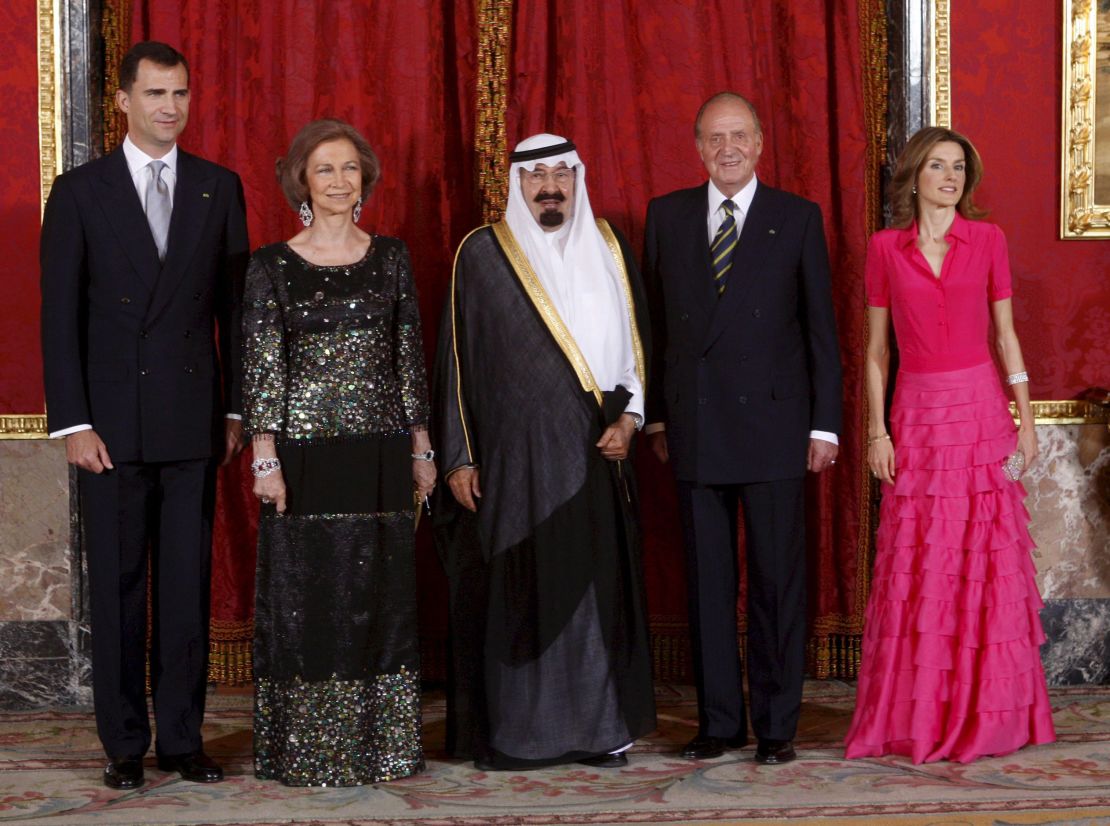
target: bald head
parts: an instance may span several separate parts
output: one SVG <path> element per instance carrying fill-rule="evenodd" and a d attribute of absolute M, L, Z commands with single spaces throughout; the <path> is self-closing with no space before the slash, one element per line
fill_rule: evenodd
<path fill-rule="evenodd" d="M 707 110 L 719 104 L 743 105 L 747 109 L 757 132 L 762 133 L 760 120 L 753 104 L 740 94 L 729 91 L 723 91 L 715 94 L 705 101 L 699 109 L 694 123 L 695 138 L 701 138 L 701 126 L 703 118 Z"/>

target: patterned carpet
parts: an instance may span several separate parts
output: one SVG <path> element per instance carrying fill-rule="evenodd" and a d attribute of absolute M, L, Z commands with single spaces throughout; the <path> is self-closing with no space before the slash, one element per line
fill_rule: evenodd
<path fill-rule="evenodd" d="M 752 747 L 709 761 L 686 761 L 675 756 L 676 747 L 690 737 L 697 723 L 691 688 L 659 686 L 660 730 L 637 745 L 625 770 L 598 770 L 578 765 L 525 773 L 485 773 L 443 756 L 443 695 L 429 694 L 425 706 L 428 771 L 418 776 L 378 786 L 349 789 L 289 789 L 251 775 L 250 695 L 221 693 L 210 698 L 205 734 L 209 751 L 224 763 L 228 781 L 205 787 L 159 772 L 148 759 L 146 787 L 131 793 L 109 791 L 98 782 L 103 763 L 90 714 L 82 709 L 0 714 L 0 823 L 116 824 L 207 824 L 265 826 L 273 824 L 452 826 L 501 826 L 505 824 L 749 823 L 893 824 L 907 826 L 978 824 L 1110 824 L 1110 687 L 1057 689 L 1052 694 L 1059 743 L 967 765 L 942 763 L 915 767 L 903 758 L 845 761 L 839 745 L 852 711 L 853 690 L 841 682 L 808 683 L 795 763 L 769 768 L 752 762 Z"/>

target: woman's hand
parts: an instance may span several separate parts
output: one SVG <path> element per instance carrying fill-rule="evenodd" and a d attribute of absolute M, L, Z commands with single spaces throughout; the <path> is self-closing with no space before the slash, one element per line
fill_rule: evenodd
<path fill-rule="evenodd" d="M 421 500 L 430 495 L 435 486 L 437 475 L 437 471 L 434 461 L 413 459 L 413 477 L 417 498 Z"/>
<path fill-rule="evenodd" d="M 274 503 L 278 513 L 283 513 L 286 509 L 286 487 L 281 469 L 277 469 L 263 477 L 255 477 L 252 492 L 265 504 Z"/>
<path fill-rule="evenodd" d="M 895 477 L 895 456 L 893 442 L 888 437 L 872 441 L 868 449 L 868 465 L 874 477 L 887 484 L 893 484 Z"/>
<path fill-rule="evenodd" d="M 1031 425 L 1026 427 L 1024 424 L 1019 428 L 1018 435 L 1018 449 L 1022 452 L 1025 461 L 1023 473 L 1026 470 L 1035 462 L 1039 455 L 1039 448 L 1035 428 Z"/>

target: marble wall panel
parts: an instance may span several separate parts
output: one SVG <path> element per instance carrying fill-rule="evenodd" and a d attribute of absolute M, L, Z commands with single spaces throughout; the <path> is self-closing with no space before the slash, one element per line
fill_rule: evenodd
<path fill-rule="evenodd" d="M 1044 600 L 1085 599 L 1110 599 L 1110 432 L 1105 424 L 1071 425 L 1061 424 L 1037 426 L 1041 456 L 1023 478 L 1027 493 L 1026 505 L 1032 518 L 1031 533 L 1038 546 L 1034 554 L 1038 572 L 1038 583 Z"/>
<path fill-rule="evenodd" d="M 69 541 L 70 526 L 69 505 L 69 480 L 63 442 L 43 440 L 0 440 L 0 598 L 0 621 L 41 620 L 47 621 L 70 618 L 71 612 Z"/>
<path fill-rule="evenodd" d="M 1047 681 L 1051 685 L 1110 685 L 1110 599 L 1048 600 L 1041 615 L 1047 639 L 1041 653 Z"/>

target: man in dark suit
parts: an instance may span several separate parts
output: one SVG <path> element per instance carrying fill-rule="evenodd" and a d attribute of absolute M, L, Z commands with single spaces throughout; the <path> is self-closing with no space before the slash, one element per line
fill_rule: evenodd
<path fill-rule="evenodd" d="M 239 294 L 249 251 L 241 184 L 234 173 L 176 148 L 189 110 L 189 71 L 183 56 L 166 44 L 147 42 L 135 45 L 121 63 L 117 105 L 127 116 L 128 136 L 115 152 L 61 175 L 54 183 L 44 214 L 41 242 L 42 335 L 49 428 L 53 437 L 65 436 L 68 461 L 77 466 L 91 594 L 93 686 L 98 733 L 109 759 L 102 779 L 110 788 L 131 789 L 143 784 L 142 758 L 152 741 L 145 696 L 148 548 L 153 607 L 150 681 L 156 717 L 158 767 L 199 783 L 222 780 L 222 769 L 204 753 L 200 734 L 207 680 L 211 529 L 214 498 L 214 456 L 228 460 L 240 449 L 239 394 Z"/>
<path fill-rule="evenodd" d="M 653 199 L 647 211 L 644 262 L 656 347 L 646 416 L 653 450 L 675 472 L 686 553 L 689 614 L 699 707 L 699 732 L 681 753 L 688 758 L 710 758 L 747 744 L 747 727 L 737 635 L 737 504 L 743 505 L 748 579 L 748 672 L 752 727 L 758 739 L 757 761 L 782 764 L 795 758 L 793 744 L 801 702 L 806 624 L 803 480 L 807 470 L 819 472 L 835 462 L 841 415 L 841 375 L 822 217 L 818 205 L 758 182 L 754 172 L 764 141 L 755 108 L 743 97 L 726 91 L 707 100 L 695 122 L 696 146 L 710 177 L 709 183 Z"/>

